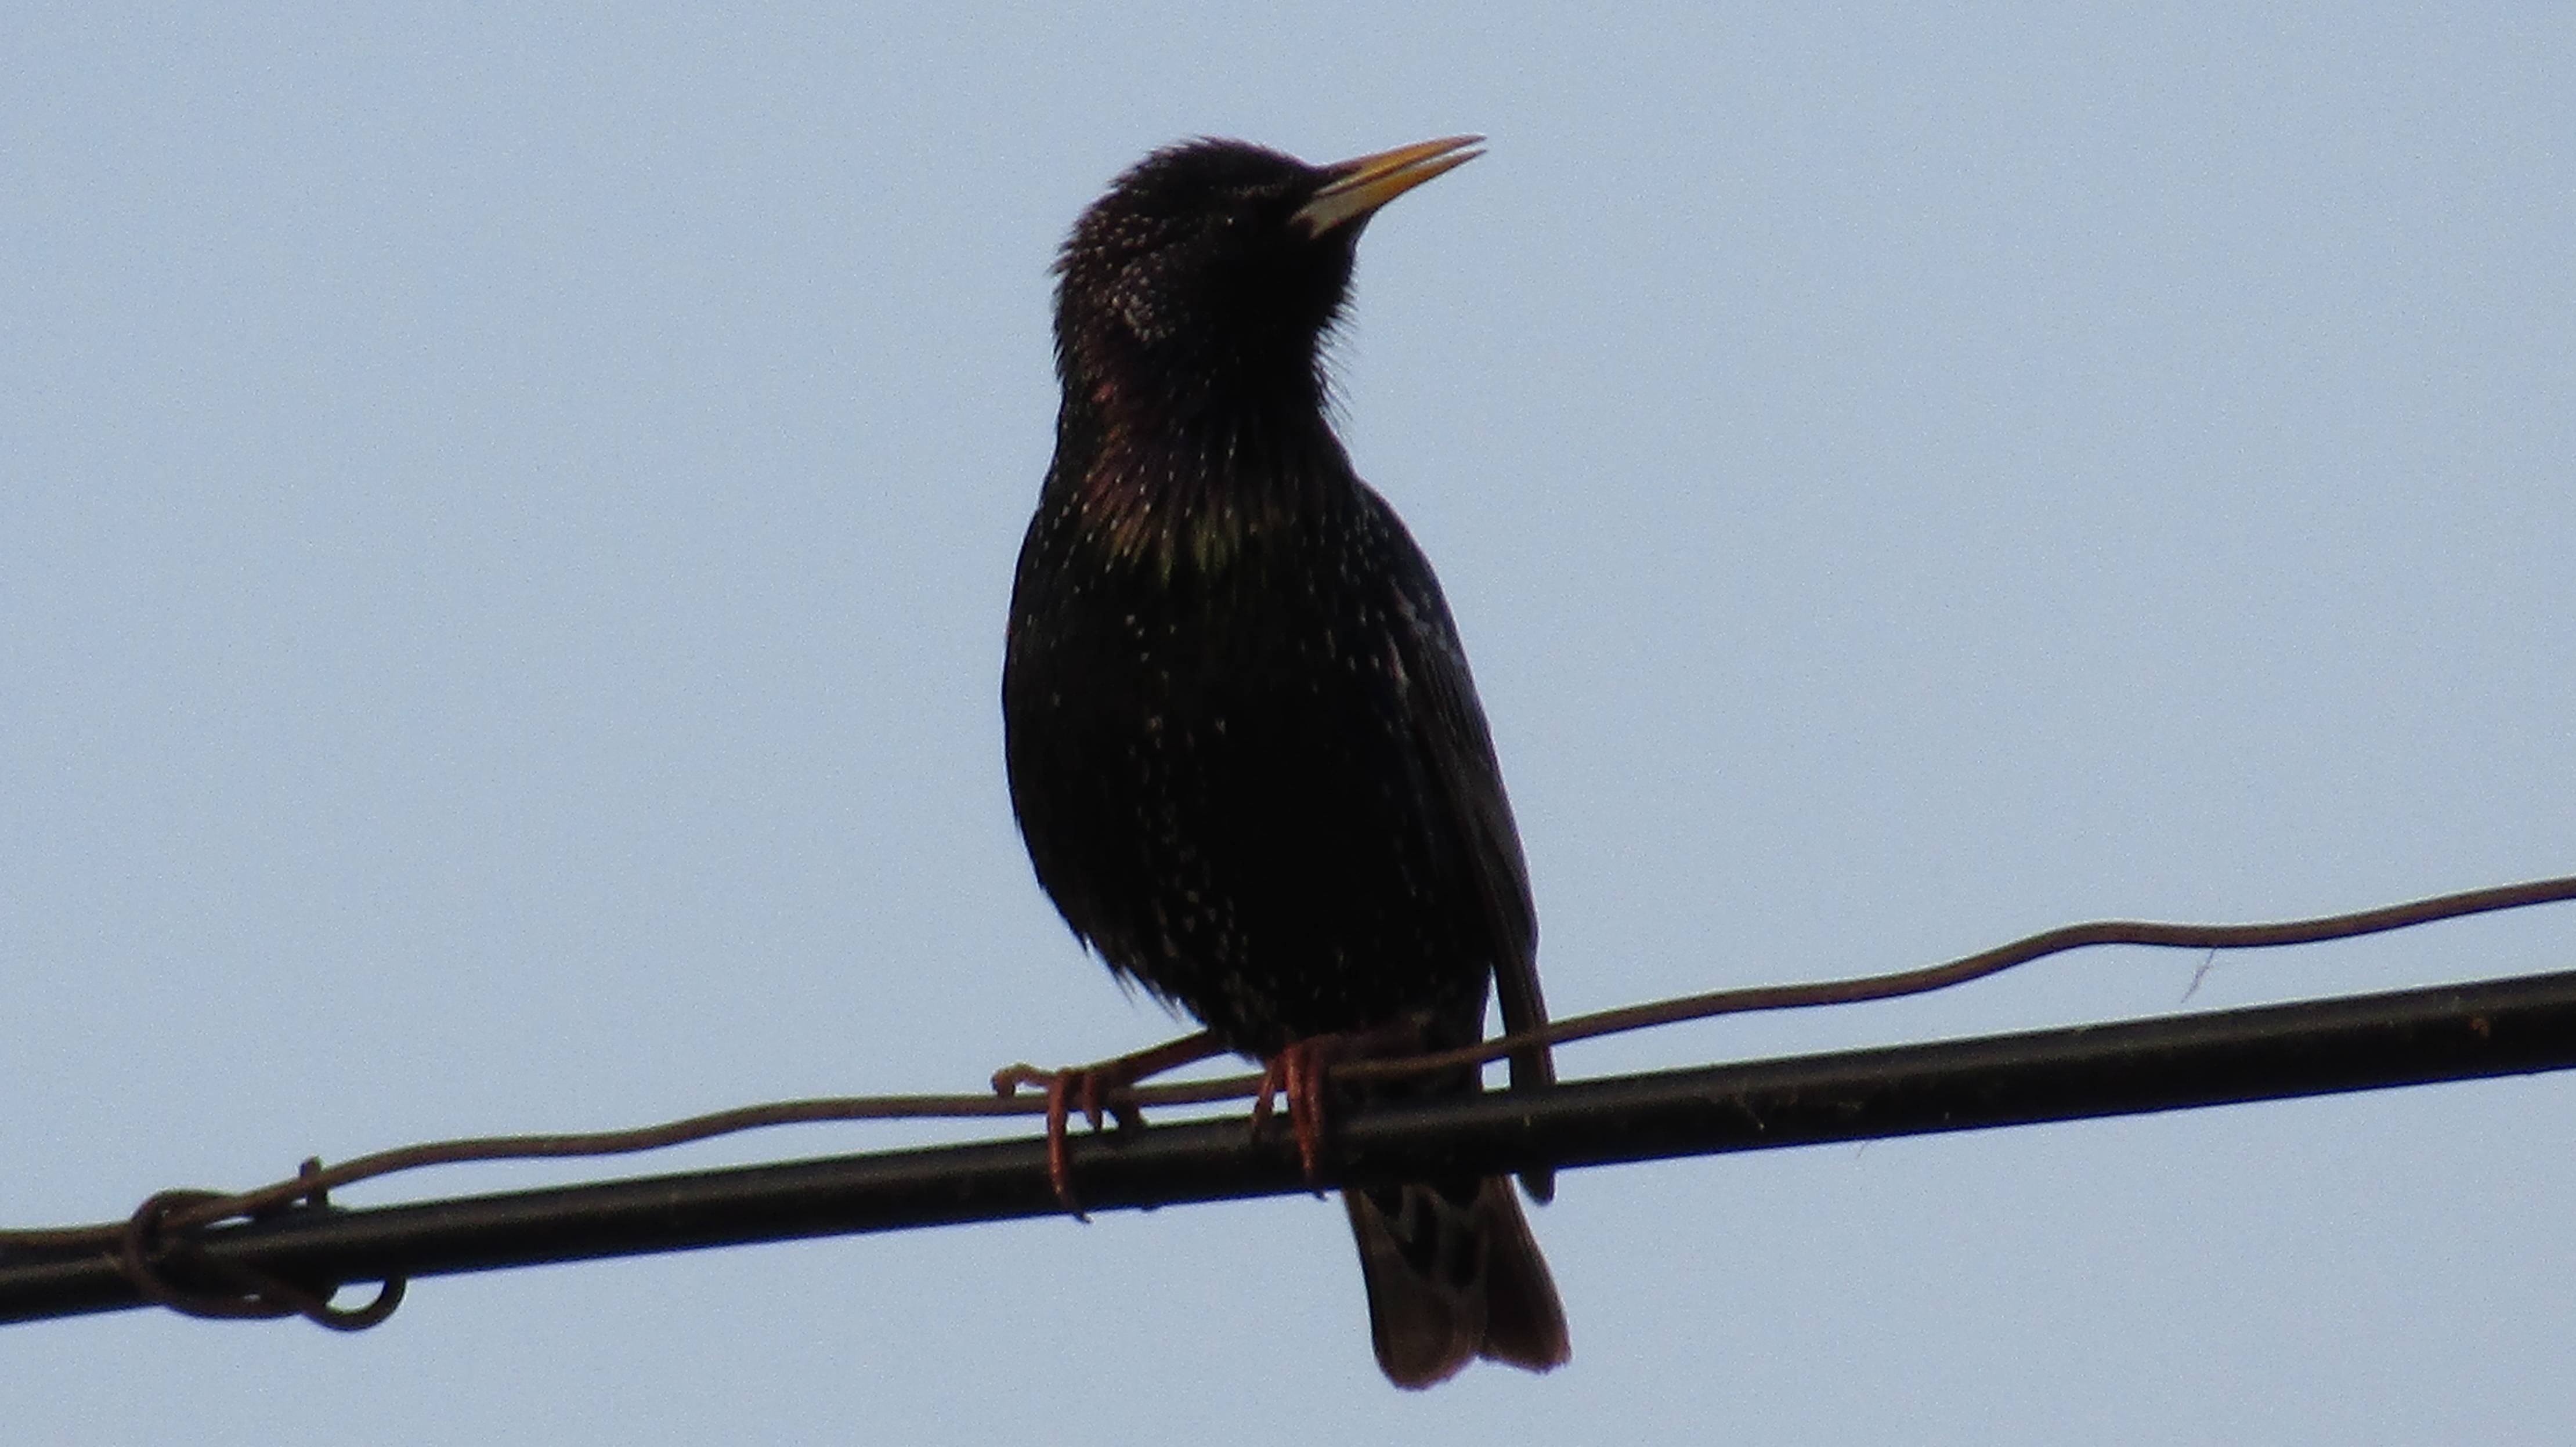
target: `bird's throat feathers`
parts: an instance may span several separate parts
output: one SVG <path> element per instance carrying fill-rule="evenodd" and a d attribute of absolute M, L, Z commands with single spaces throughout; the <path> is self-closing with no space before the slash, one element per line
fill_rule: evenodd
<path fill-rule="evenodd" d="M 1079 398 L 1068 388 L 1067 415 L 1060 419 L 1054 478 L 1088 542 L 1116 560 L 1149 568 L 1168 579 L 1179 571 L 1220 574 L 1265 536 L 1283 535 L 1338 503 L 1357 486 L 1346 455 L 1317 404 L 1285 409 L 1216 407 L 1178 417 L 1118 395 L 1112 387 L 1095 387 Z"/>

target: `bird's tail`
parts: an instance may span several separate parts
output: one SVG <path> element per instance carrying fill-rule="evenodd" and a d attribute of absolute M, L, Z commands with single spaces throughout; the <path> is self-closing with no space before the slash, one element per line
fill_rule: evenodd
<path fill-rule="evenodd" d="M 1366 1286 L 1375 1351 L 1384 1373 L 1398 1386 L 1418 1390 L 1445 1380 L 1479 1355 L 1541 1373 L 1570 1359 L 1568 1328 L 1552 1278 L 1509 1181 L 1498 1177 L 1477 1181 L 1347 1190 L 1344 1194 Z"/>

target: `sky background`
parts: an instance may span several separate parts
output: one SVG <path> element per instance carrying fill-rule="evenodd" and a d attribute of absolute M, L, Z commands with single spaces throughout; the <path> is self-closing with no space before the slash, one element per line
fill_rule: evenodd
<path fill-rule="evenodd" d="M 1177 1029 L 1081 955 L 1030 878 L 1003 789 L 997 686 L 1010 566 L 1052 442 L 1048 261 L 1074 215 L 1146 149 L 1194 133 L 1246 136 L 1318 161 L 1469 130 L 1492 150 L 1371 226 L 1340 363 L 1349 447 L 1437 562 L 1475 662 L 1536 880 L 1548 995 L 1563 1014 L 1711 987 L 1900 969 L 2081 918 L 2276 919 L 2576 870 L 2576 15 L 2563 5 L 2170 7 L 2130 16 L 2045 6 L 793 7 L 61 6 L 21 0 L 0 28 L 0 1223 L 100 1220 L 169 1185 L 237 1186 L 415 1138 L 619 1126 L 784 1095 L 971 1089 L 998 1063 L 1097 1059 Z M 1574 1173 L 1536 1220 L 1573 1320 L 1575 1362 L 1545 1380 L 1489 1367 L 1416 1397 L 1378 1377 L 1342 1212 L 1304 1197 L 428 1280 L 371 1334 L 129 1313 L 0 1330 L 9 1436 L 22 1442 L 891 1441 L 2558 1442 L 2576 1411 L 2576 1077 L 2540 1078 Z M 2201 958 L 2109 950 L 1921 1001 L 1707 1024 L 1567 1049 L 1571 1076 L 2175 1011 Z M 2215 963 L 2187 1009 L 2570 967 L 2576 916 L 2561 908 Z M 935 1132 L 858 1125 L 773 1133 L 588 1174 L 875 1150 Z M 583 1170 L 481 1167 L 348 1190 L 352 1204 L 579 1178 Z"/>

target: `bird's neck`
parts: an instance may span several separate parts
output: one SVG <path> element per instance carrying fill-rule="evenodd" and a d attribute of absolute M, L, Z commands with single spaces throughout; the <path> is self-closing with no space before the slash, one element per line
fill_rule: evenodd
<path fill-rule="evenodd" d="M 1240 555 L 1247 544 L 1341 503 L 1357 483 L 1346 454 L 1326 419 L 1319 387 L 1210 388 L 1196 397 L 1137 396 L 1109 383 L 1068 384 L 1059 424 L 1057 454 L 1050 490 L 1081 513 L 1086 528 L 1117 554 L 1158 563 L 1165 571 L 1186 562 L 1211 571 Z"/>

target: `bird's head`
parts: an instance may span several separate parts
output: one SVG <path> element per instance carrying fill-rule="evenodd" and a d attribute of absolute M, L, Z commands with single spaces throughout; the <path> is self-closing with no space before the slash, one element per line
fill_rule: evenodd
<path fill-rule="evenodd" d="M 1372 213 L 1395 197 L 1479 155 L 1476 138 L 1455 136 L 1319 167 L 1245 142 L 1205 139 L 1156 151 L 1123 175 L 1077 222 L 1060 255 L 1056 323 L 1059 369 L 1067 385 L 1100 391 L 1103 403 L 1136 391 L 1148 405 L 1185 406 L 1234 394 L 1278 396 L 1282 387 L 1320 399 L 1319 346 L 1346 301 L 1356 240 Z"/>

